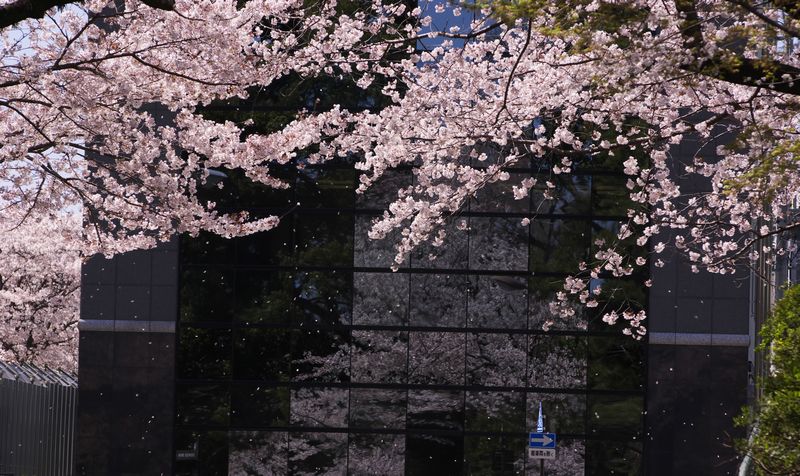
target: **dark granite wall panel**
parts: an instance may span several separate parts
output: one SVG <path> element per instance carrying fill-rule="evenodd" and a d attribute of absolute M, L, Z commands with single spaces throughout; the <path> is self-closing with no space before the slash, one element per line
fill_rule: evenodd
<path fill-rule="evenodd" d="M 739 347 L 663 345 L 651 345 L 649 349 L 648 392 L 646 427 L 647 445 L 647 474 L 653 476 L 683 474 L 736 475 L 738 460 L 732 448 L 733 439 L 743 436 L 738 428 L 733 428 L 733 419 L 746 403 L 747 373 L 747 348 Z"/>
<path fill-rule="evenodd" d="M 175 371 L 175 332 L 127 332 L 135 328 L 149 330 L 149 321 L 159 321 L 168 331 L 177 318 L 177 251 L 174 244 L 168 244 L 154 250 L 129 253 L 110 259 L 95 256 L 83 266 L 81 325 L 79 352 L 79 392 L 76 449 L 77 475 L 149 475 L 172 474 Z"/>

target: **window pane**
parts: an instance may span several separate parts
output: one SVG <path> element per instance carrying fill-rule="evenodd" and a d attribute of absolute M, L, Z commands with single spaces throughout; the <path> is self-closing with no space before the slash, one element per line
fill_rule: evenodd
<path fill-rule="evenodd" d="M 647 247 L 643 246 L 637 246 L 635 234 L 623 241 L 619 241 L 618 234 L 623 222 L 614 220 L 595 220 L 591 222 L 592 233 L 591 246 L 591 256 L 593 260 L 598 251 L 614 248 L 620 254 L 625 258 L 622 264 L 629 267 L 636 257 L 645 257 L 647 254 Z"/>
<path fill-rule="evenodd" d="M 586 442 L 587 448 L 587 474 L 611 474 L 627 476 L 633 476 L 642 474 L 642 456 L 643 448 L 641 442 L 637 441 L 620 442 L 606 441 L 601 440 L 595 441 L 590 440 Z"/>
<path fill-rule="evenodd" d="M 235 336 L 234 347 L 234 379 L 253 379 L 271 381 L 288 381 L 291 361 L 290 353 L 293 336 L 293 331 L 281 329 L 238 329 Z"/>
<path fill-rule="evenodd" d="M 230 397 L 227 385 L 195 385 L 183 384 L 177 386 L 176 419 L 180 424 L 189 425 L 228 425 L 230 412 Z"/>
<path fill-rule="evenodd" d="M 218 267 L 190 267 L 184 269 L 181 274 L 180 305 L 180 314 L 182 322 L 230 321 L 233 314 L 234 280 L 234 273 L 230 269 Z"/>
<path fill-rule="evenodd" d="M 611 333 L 618 337 L 622 334 L 622 330 L 628 326 L 628 322 L 623 318 L 618 319 L 617 323 L 612 326 L 602 321 L 603 314 L 611 310 L 629 309 L 635 312 L 646 308 L 647 303 L 647 291 L 642 279 L 632 278 L 630 279 L 594 279 L 589 283 L 592 290 L 600 289 L 600 293 L 597 297 L 598 307 L 589 311 L 590 319 L 589 325 L 591 330 Z"/>
<path fill-rule="evenodd" d="M 342 475 L 347 474 L 346 464 L 347 460 L 347 433 L 290 433 L 289 446 L 289 474 L 298 475 Z"/>
<path fill-rule="evenodd" d="M 406 390 L 352 388 L 350 392 L 350 426 L 358 428 L 399 429 L 405 428 L 405 424 L 407 400 Z"/>
<path fill-rule="evenodd" d="M 546 324 L 550 330 L 586 330 L 586 308 L 579 306 L 575 307 L 576 314 L 567 318 L 553 313 L 550 309 L 550 304 L 555 298 L 556 292 L 564 290 L 564 278 L 552 277 L 554 278 L 530 278 L 529 283 L 530 288 L 529 297 L 530 330 L 543 330 Z"/>
<path fill-rule="evenodd" d="M 298 315 L 303 325 L 341 325 L 350 323 L 352 311 L 352 276 L 349 272 L 339 271 L 320 271 L 318 272 L 305 272 L 298 273 L 294 276 L 295 298 L 295 305 L 298 311 Z"/>
<path fill-rule="evenodd" d="M 186 234 L 181 235 L 180 240 L 180 256 L 181 264 L 185 265 L 212 264 L 230 264 L 234 255 L 234 241 L 209 232 L 200 232 L 197 237 L 192 237 Z"/>
<path fill-rule="evenodd" d="M 353 331 L 352 333 L 352 381 L 358 382 L 405 383 L 407 371 L 408 332 L 384 331 Z"/>
<path fill-rule="evenodd" d="M 289 418 L 289 389 L 284 387 L 272 387 L 254 384 L 234 384 L 231 388 L 231 420 L 233 426 L 250 427 L 262 427 L 287 426 Z"/>
<path fill-rule="evenodd" d="M 457 475 L 462 473 L 464 457 L 464 441 L 461 435 L 454 436 L 438 434 L 412 434 L 407 436 L 406 445 L 406 475 Z"/>
<path fill-rule="evenodd" d="M 617 438 L 634 437 L 640 439 L 642 430 L 643 400 L 642 396 L 598 395 L 589 395 L 588 399 L 589 411 L 589 430 L 591 435 L 602 436 L 608 438 Z"/>
<path fill-rule="evenodd" d="M 558 393 L 529 393 L 527 397 L 527 428 L 536 428 L 538 415 L 539 404 L 541 403 L 546 431 L 561 434 L 583 435 L 587 434 L 586 423 L 586 394 Z"/>
<path fill-rule="evenodd" d="M 532 200 L 532 212 L 538 215 L 560 215 L 564 214 L 585 215 L 589 213 L 589 202 L 591 177 L 582 175 L 575 175 L 561 174 L 545 177 L 539 177 L 536 184 L 531 192 Z M 555 187 L 551 188 L 546 185 L 549 180 Z"/>
<path fill-rule="evenodd" d="M 475 391 L 471 391 L 466 393 L 466 431 L 502 432 L 524 432 L 530 428 L 525 426 L 526 421 L 525 414 L 525 394 L 520 392 Z"/>
<path fill-rule="evenodd" d="M 350 439 L 348 474 L 354 476 L 369 476 L 378 475 L 385 476 L 403 476 L 405 468 L 405 435 L 367 434 L 351 434 Z"/>
<path fill-rule="evenodd" d="M 589 241 L 589 230 L 586 222 L 577 220 L 565 220 L 537 218 L 531 221 L 530 270 L 534 272 L 576 272 L 579 263 L 586 260 Z"/>
<path fill-rule="evenodd" d="M 585 472 L 585 444 L 583 440 L 563 440 L 559 439 L 558 444 L 556 460 L 545 460 L 544 471 L 544 476 L 570 476 L 587 474 L 592 475 L 610 475 L 619 473 L 601 471 L 596 473 L 594 472 Z M 532 459 L 528 461 L 526 474 L 533 476 L 540 476 L 540 466 L 541 464 L 539 460 Z"/>
<path fill-rule="evenodd" d="M 280 224 L 273 229 L 238 238 L 235 239 L 237 260 L 238 265 L 290 265 L 294 262 L 293 249 L 293 239 L 292 235 L 294 215 L 291 214 L 282 218 Z"/>
<path fill-rule="evenodd" d="M 184 326 L 179 333 L 181 351 L 178 356 L 178 375 L 182 378 L 223 378 L 231 374 L 231 329 L 212 329 L 188 327 Z"/>
<path fill-rule="evenodd" d="M 309 427 L 318 427 L 341 428 L 347 427 L 348 403 L 348 388 L 333 388 L 315 387 L 295 389 L 291 390 L 291 422 L 292 426 Z"/>
<path fill-rule="evenodd" d="M 640 341 L 636 341 L 630 337 L 619 335 L 620 336 L 589 337 L 589 388 L 601 389 L 638 390 L 644 387 L 644 344 Z"/>
<path fill-rule="evenodd" d="M 293 316 L 298 312 L 294 292 L 292 276 L 287 273 L 256 271 L 237 271 L 236 302 L 236 320 L 248 324 L 258 323 L 275 324 L 285 324 L 291 321 Z"/>
<path fill-rule="evenodd" d="M 352 208 L 355 200 L 355 171 L 351 169 L 334 169 L 315 167 L 307 167 L 298 170 L 297 178 L 296 199 L 302 207 L 325 208 Z"/>
<path fill-rule="evenodd" d="M 515 200 L 512 188 L 514 186 L 519 186 L 522 180 L 531 176 L 527 173 L 510 173 L 510 180 L 487 183 L 475 196 L 470 199 L 470 211 L 479 212 L 524 213 L 528 213 L 530 200 L 527 196 L 521 200 Z"/>
<path fill-rule="evenodd" d="M 514 270 L 523 271 L 527 270 L 528 240 L 528 226 L 522 226 L 520 218 L 482 217 L 471 217 L 469 221 L 470 231 L 469 252 L 470 269 L 493 270 Z"/>
<path fill-rule="evenodd" d="M 471 476 L 485 475 L 498 476 L 524 475 L 524 467 L 527 456 L 527 439 L 523 437 L 497 436 L 465 436 L 464 441 L 465 452 L 464 474 Z"/>
<path fill-rule="evenodd" d="M 228 469 L 227 474 L 239 476 L 282 476 L 287 474 L 288 452 L 288 434 L 284 432 L 235 431 L 230 433 L 230 449 Z"/>
<path fill-rule="evenodd" d="M 586 383 L 586 342 L 584 337 L 570 336 L 533 335 L 529 337 L 529 354 L 528 373 L 529 385 L 534 387 L 551 388 L 569 388 L 584 387 Z"/>
<path fill-rule="evenodd" d="M 527 324 L 526 320 L 527 306 L 526 298 L 527 294 L 526 279 L 521 277 L 503 276 L 471 276 L 470 281 L 468 299 L 468 327 L 475 327 L 525 329 Z"/>
<path fill-rule="evenodd" d="M 414 429 L 428 429 L 461 431 L 463 427 L 464 415 L 464 392 L 449 390 L 409 390 L 408 395 L 409 401 L 408 405 L 407 426 Z"/>
<path fill-rule="evenodd" d="M 297 214 L 295 225 L 295 243 L 297 254 L 297 261 L 298 265 L 321 266 L 350 266 L 353 261 L 353 233 L 354 227 L 352 214 L 343 212 L 334 214 Z"/>
<path fill-rule="evenodd" d="M 353 325 L 406 325 L 408 320 L 409 284 L 409 274 L 403 273 L 354 273 L 354 286 L 355 292 L 354 296 Z"/>
<path fill-rule="evenodd" d="M 200 474 L 206 475 L 222 475 L 227 474 L 228 462 L 228 433 L 224 431 L 196 431 L 178 430 L 176 434 L 176 461 L 175 474 L 181 476 L 192 476 Z"/>
<path fill-rule="evenodd" d="M 626 184 L 628 177 L 624 176 L 611 176 L 595 175 L 592 180 L 592 213 L 596 216 L 627 216 L 627 208 L 632 204 Z"/>
<path fill-rule="evenodd" d="M 357 194 L 356 204 L 358 208 L 376 209 L 381 210 L 388 209 L 388 205 L 397 199 L 397 194 L 398 190 L 408 187 L 411 183 L 411 170 L 388 170 L 362 194 Z"/>
<path fill-rule="evenodd" d="M 467 337 L 467 385 L 504 386 L 521 386 L 525 385 L 526 349 L 527 339 L 525 335 L 493 334 L 481 334 L 469 333 Z"/>
<path fill-rule="evenodd" d="M 350 350 L 349 331 L 328 329 L 304 329 L 297 331 L 293 348 L 292 369 L 293 381 L 326 382 L 344 382 L 349 381 L 349 354 Z"/>
<path fill-rule="evenodd" d="M 467 260 L 468 252 L 467 243 L 468 231 L 458 229 L 458 224 L 467 219 L 457 218 L 450 221 L 444 228 L 446 233 L 445 242 L 442 246 L 434 246 L 431 242 L 427 242 L 419 246 L 416 250 L 412 252 L 411 267 L 442 269 L 466 269 L 468 264 Z"/>
<path fill-rule="evenodd" d="M 411 300 L 410 319 L 411 325 L 420 326 L 453 327 L 464 327 L 466 320 L 466 313 L 467 295 L 469 284 L 468 277 L 457 275 L 423 274 L 411 274 Z"/>
<path fill-rule="evenodd" d="M 426 384 L 434 385 L 439 384 L 464 385 L 464 334 L 460 333 L 438 332 L 411 332 L 409 340 L 409 383 Z"/>
<path fill-rule="evenodd" d="M 388 268 L 395 265 L 396 246 L 400 241 L 402 236 L 399 230 L 390 232 L 384 239 L 373 239 L 369 238 L 368 233 L 372 226 L 372 222 L 376 217 L 369 215 L 358 215 L 355 217 L 354 256 L 353 264 L 357 267 L 371 267 Z M 405 259 L 403 263 L 398 266 L 405 267 L 409 267 L 409 259 Z"/>

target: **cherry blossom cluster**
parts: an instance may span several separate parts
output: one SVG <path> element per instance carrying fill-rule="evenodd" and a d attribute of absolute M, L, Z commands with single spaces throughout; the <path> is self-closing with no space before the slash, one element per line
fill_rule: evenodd
<path fill-rule="evenodd" d="M 531 17 L 503 23 L 493 19 L 490 7 L 478 12 L 450 2 L 423 1 L 413 10 L 400 0 L 361 1 L 357 9 L 334 1 L 266 0 L 244 2 L 176 0 L 173 10 L 157 10 L 139 3 L 90 0 L 4 30 L 0 39 L 0 136 L 0 201 L 16 208 L 30 208 L 52 196 L 81 204 L 88 227 L 84 251 L 111 253 L 151 246 L 175 233 L 211 231 L 228 237 L 274 228 L 279 217 L 252 218 L 245 213 L 224 213 L 196 194 L 214 168 L 242 169 L 250 179 L 271 187 L 287 186 L 272 176 L 269 167 L 302 158 L 313 163 L 345 156 L 359 158 L 362 192 L 395 166 L 413 165 L 415 184 L 403 189 L 370 233 L 376 239 L 400 230 L 397 264 L 424 241 L 446 244 L 445 227 L 486 184 L 509 181 L 506 169 L 524 160 L 553 175 L 573 173 L 589 162 L 608 160 L 622 163 L 633 205 L 614 242 L 596 245 L 596 251 L 568 280 L 551 308 L 565 318 L 575 315 L 575 306 L 596 306 L 590 290 L 593 278 L 630 276 L 650 265 L 645 253 L 653 252 L 653 265 L 662 265 L 658 255 L 669 246 L 679 249 L 696 269 L 730 274 L 740 263 L 784 252 L 776 243 L 800 223 L 795 206 L 800 184 L 798 127 L 800 60 L 796 46 L 800 22 L 795 11 L 722 0 L 568 1 L 574 12 L 568 25 L 555 2 Z M 197 107 L 233 97 L 242 98 L 290 74 L 336 76 L 364 88 L 378 87 L 391 104 L 380 110 L 302 110 L 283 129 L 271 134 L 245 134 L 246 123 L 208 121 Z M 621 315 L 633 336 L 642 336 L 644 313 L 622 308 L 607 311 L 603 320 L 613 325 Z M 515 198 L 523 200 L 535 181 L 513 184 Z M 602 28 L 609 5 L 626 14 Z M 629 244 L 647 251 L 632 254 Z"/>
<path fill-rule="evenodd" d="M 31 217 L 20 226 L 9 231 L 5 227 L 0 242 L 0 361 L 26 362 L 67 371 L 75 371 L 77 366 L 77 327 L 79 316 L 80 254 L 82 246 L 80 218 L 74 215 L 63 214 L 59 215 L 40 215 Z M 5 220 L 1 220 L 4 227 L 12 224 Z"/>

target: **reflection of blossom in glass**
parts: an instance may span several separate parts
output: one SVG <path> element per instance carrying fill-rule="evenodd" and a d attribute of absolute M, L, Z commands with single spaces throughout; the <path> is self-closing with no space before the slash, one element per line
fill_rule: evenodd
<path fill-rule="evenodd" d="M 231 433 L 228 469 L 228 474 L 232 476 L 279 476 L 287 473 L 287 434 L 283 432 L 236 431 Z"/>

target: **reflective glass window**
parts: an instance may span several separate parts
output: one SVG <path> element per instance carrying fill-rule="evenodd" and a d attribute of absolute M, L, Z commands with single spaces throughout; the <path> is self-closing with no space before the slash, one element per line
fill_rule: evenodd
<path fill-rule="evenodd" d="M 340 212 L 333 214 L 297 214 L 295 224 L 295 246 L 298 265 L 319 266 L 349 266 L 353 261 L 353 232 L 354 228 L 353 217 L 351 213 Z"/>
<path fill-rule="evenodd" d="M 292 276 L 290 273 L 271 271 L 249 271 L 240 271 L 236 273 L 235 308 L 236 320 L 246 324 L 286 324 L 292 321 L 298 310 Z"/>
<path fill-rule="evenodd" d="M 585 337 L 573 336 L 539 335 L 530 335 L 529 342 L 528 382 L 530 386 L 544 388 L 573 388 L 586 387 L 586 342 Z"/>
<path fill-rule="evenodd" d="M 294 332 L 290 330 L 278 329 L 237 329 L 234 338 L 234 354 L 233 375 L 234 379 L 277 381 L 285 381 L 289 379 L 291 364 L 291 351 Z"/>
<path fill-rule="evenodd" d="M 366 383 L 372 382 L 385 383 L 405 383 L 407 372 L 408 332 L 369 330 L 361 331 L 353 330 L 352 334 L 351 367 L 352 381 Z"/>
<path fill-rule="evenodd" d="M 208 322 L 215 321 L 226 322 L 231 320 L 233 314 L 234 282 L 234 273 L 232 269 L 220 267 L 189 267 L 182 270 L 181 277 L 180 300 L 180 317 L 182 322 Z"/>
<path fill-rule="evenodd" d="M 466 269 L 468 265 L 468 233 L 467 229 L 458 229 L 465 228 L 460 225 L 468 221 L 463 218 L 456 218 L 448 222 L 443 229 L 446 234 L 445 243 L 440 246 L 436 246 L 430 242 L 423 243 L 412 252 L 411 261 L 411 266 L 419 268 L 454 269 Z"/>
<path fill-rule="evenodd" d="M 525 372 L 527 360 L 526 344 L 527 340 L 525 335 L 468 333 L 467 338 L 467 384 L 472 385 L 497 386 L 523 386 L 525 382 Z"/>
<path fill-rule="evenodd" d="M 292 355 L 292 381 L 319 382 L 344 382 L 349 381 L 350 344 L 349 330 L 309 328 L 296 331 Z"/>
<path fill-rule="evenodd" d="M 439 274 L 411 274 L 411 281 L 410 322 L 412 326 L 457 327 L 464 327 L 466 322 L 467 302 L 467 295 L 469 288 L 469 282 L 468 277 L 461 275 Z"/>
<path fill-rule="evenodd" d="M 230 433 L 229 442 L 230 447 L 229 452 L 228 475 L 254 476 L 280 476 L 288 474 L 288 433 L 284 432 L 250 431 L 234 431 Z"/>
<path fill-rule="evenodd" d="M 545 430 L 559 434 L 578 435 L 585 435 L 587 431 L 586 426 L 587 408 L 586 395 L 582 393 L 534 393 L 527 394 L 527 428 L 536 428 L 537 424 L 539 404 L 541 404 L 544 418 Z"/>
<path fill-rule="evenodd" d="M 348 435 L 344 433 L 300 432 L 291 432 L 289 438 L 289 474 L 305 475 L 330 474 L 347 474 L 347 445 Z"/>
<path fill-rule="evenodd" d="M 231 422 L 232 426 L 249 427 L 257 426 L 261 427 L 286 426 L 289 420 L 289 389 L 285 387 L 278 387 L 261 384 L 250 384 L 238 383 L 231 386 Z"/>
<path fill-rule="evenodd" d="M 421 475 L 452 475 L 461 474 L 464 460 L 464 438 L 460 435 L 415 433 L 407 435 L 406 444 L 406 474 Z"/>
<path fill-rule="evenodd" d="M 526 437 L 504 436 L 465 436 L 464 441 L 464 469 L 463 474 L 470 476 L 484 475 L 499 476 L 525 475 L 524 468 L 527 457 L 527 441 Z"/>
<path fill-rule="evenodd" d="M 405 476 L 405 436 L 396 434 L 352 434 L 350 438 L 348 464 L 348 474 L 354 476 L 371 476 L 375 475 L 396 476 Z"/>
<path fill-rule="evenodd" d="M 295 307 L 298 311 L 296 315 L 301 321 L 302 325 L 318 325 L 333 326 L 350 324 L 352 312 L 352 276 L 350 272 L 334 270 L 328 271 L 298 272 L 294 274 L 293 283 L 295 290 L 293 298 Z"/>
<path fill-rule="evenodd" d="M 409 273 L 354 273 L 353 325 L 387 325 L 395 326 L 407 324 L 408 320 L 409 294 Z"/>
<path fill-rule="evenodd" d="M 465 337 L 463 333 L 441 332 L 411 332 L 409 339 L 408 370 L 409 383 L 435 385 L 439 384 L 464 385 L 465 349 Z"/>
<path fill-rule="evenodd" d="M 493 328 L 526 329 L 527 324 L 527 283 L 524 277 L 498 275 L 494 276 L 486 276 L 482 275 L 469 277 L 468 310 L 468 327 Z"/>
<path fill-rule="evenodd" d="M 531 219 L 530 270 L 534 272 L 558 272 L 575 273 L 580 262 L 586 261 L 589 243 L 589 229 L 585 221 L 541 218 Z"/>
<path fill-rule="evenodd" d="M 455 390 L 408 390 L 408 400 L 407 427 L 412 429 L 445 430 L 462 431 L 464 418 L 464 392 Z"/>
<path fill-rule="evenodd" d="M 373 222 L 377 217 L 370 215 L 355 215 L 355 222 L 354 245 L 354 258 L 353 265 L 357 267 L 382 268 L 389 268 L 396 265 L 400 267 L 408 267 L 410 261 L 407 256 L 403 263 L 397 264 L 395 258 L 397 253 L 396 248 L 402 237 L 401 230 L 394 230 L 387 234 L 386 238 L 378 239 L 371 239 L 368 234 L 372 227 Z"/>
<path fill-rule="evenodd" d="M 641 341 L 637 341 L 630 337 L 622 335 L 589 337 L 589 356 L 588 383 L 590 388 L 601 389 L 636 390 L 644 389 L 644 346 Z"/>
<path fill-rule="evenodd" d="M 341 428 L 347 427 L 348 411 L 348 389 L 344 388 L 311 387 L 309 388 L 299 388 L 291 390 L 291 416 L 290 421 L 293 426 L 304 427 L 318 427 Z"/>
<path fill-rule="evenodd" d="M 516 186 L 520 186 L 521 181 L 531 176 L 527 173 L 511 173 L 508 181 L 498 181 L 486 184 L 475 196 L 470 199 L 470 211 L 477 212 L 516 213 L 526 213 L 529 211 L 530 201 L 527 195 L 524 199 L 516 200 L 513 193 L 512 187 Z"/>
<path fill-rule="evenodd" d="M 231 329 L 225 329 L 184 327 L 181 332 L 179 345 L 183 351 L 178 356 L 178 375 L 182 378 L 225 378 L 231 374 Z"/>
<path fill-rule="evenodd" d="M 592 177 L 583 175 L 558 174 L 558 175 L 537 177 L 537 181 L 531 191 L 531 197 L 532 201 L 531 212 L 540 215 L 585 215 L 589 213 L 590 193 Z M 549 181 L 554 187 L 548 186 Z"/>
<path fill-rule="evenodd" d="M 188 425 L 220 426 L 229 424 L 230 419 L 230 395 L 228 385 L 224 384 L 210 384 L 204 385 L 182 384 L 177 386 L 176 393 L 176 421 L 181 424 Z"/>
<path fill-rule="evenodd" d="M 401 429 L 405 428 L 407 401 L 407 390 L 390 389 L 352 388 L 350 391 L 350 426 L 358 428 L 383 429 Z"/>
<path fill-rule="evenodd" d="M 485 432 L 492 432 L 519 433 L 524 432 L 531 427 L 526 426 L 525 411 L 525 393 L 510 391 L 468 391 L 466 395 L 465 408 L 465 427 L 466 431 Z"/>
<path fill-rule="evenodd" d="M 487 217 L 472 217 L 469 221 L 470 230 L 469 249 L 469 265 L 471 269 L 509 271 L 507 270 L 523 271 L 527 270 L 528 262 L 528 225 L 521 225 L 521 218 Z"/>

